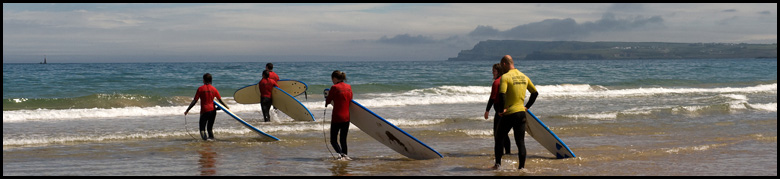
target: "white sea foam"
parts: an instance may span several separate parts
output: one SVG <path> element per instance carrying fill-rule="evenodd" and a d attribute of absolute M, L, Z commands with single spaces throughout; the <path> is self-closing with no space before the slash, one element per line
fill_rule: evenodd
<path fill-rule="evenodd" d="M 702 93 L 713 93 L 717 94 L 726 93 L 750 93 L 771 92 L 776 93 L 777 89 L 777 84 L 772 84 L 760 85 L 749 87 L 740 87 L 702 88 L 666 88 L 662 87 L 648 88 L 642 88 L 622 89 L 610 90 L 600 86 L 591 86 L 587 87 L 580 85 L 572 85 L 571 87 L 547 86 L 543 86 L 539 87 L 539 91 L 545 93 L 539 97 L 612 97 L 645 96 L 650 96 L 662 94 L 679 94 Z"/>
<path fill-rule="evenodd" d="M 28 100 L 27 98 L 13 98 L 15 99 L 11 99 L 16 103 L 19 103 L 24 102 Z"/>
<path fill-rule="evenodd" d="M 116 140 L 141 139 L 147 139 L 171 137 L 180 137 L 193 135 L 194 137 L 199 138 L 199 135 L 192 125 L 189 132 L 184 129 L 173 131 L 144 131 L 132 133 L 125 133 L 121 132 L 115 133 L 105 133 L 98 135 L 88 135 L 47 137 L 41 136 L 16 136 L 13 138 L 3 138 L 3 146 L 34 145 L 61 144 L 85 142 L 98 142 Z M 301 133 L 302 132 L 319 132 L 323 130 L 323 124 L 325 131 L 329 129 L 327 120 L 325 123 L 318 122 L 282 123 L 269 123 L 249 122 L 255 127 L 265 132 L 273 135 L 277 135 L 289 132 Z M 232 126 L 223 126 L 214 128 L 214 132 L 216 136 L 227 135 L 250 135 L 256 133 L 243 126 L 234 125 Z M 397 126 L 423 126 L 439 124 L 444 122 L 444 119 L 426 120 L 402 119 L 386 119 L 390 122 Z M 350 128 L 357 129 L 353 124 Z"/>
<path fill-rule="evenodd" d="M 158 138 L 174 136 L 182 136 L 187 135 L 185 131 L 181 130 L 182 131 L 168 132 L 145 132 L 126 134 L 110 134 L 94 136 L 92 135 L 67 136 L 49 137 L 37 137 L 33 136 L 29 137 L 19 137 L 6 139 L 5 137 L 3 140 L 3 146 L 26 145 L 54 144 L 59 144 L 81 142 L 95 142 L 116 140 L 135 139 L 143 139 Z"/>
<path fill-rule="evenodd" d="M 470 136 L 492 136 L 493 134 L 493 130 L 491 129 L 460 129 L 459 132 L 462 132 Z"/>
<path fill-rule="evenodd" d="M 459 129 L 456 131 L 464 133 L 469 136 L 478 136 L 482 137 L 487 136 L 493 136 L 494 134 L 493 130 L 491 129 Z M 514 133 L 514 130 L 512 130 L 508 133 L 511 137 Z"/>
<path fill-rule="evenodd" d="M 748 99 L 745 95 L 735 94 L 722 94 L 719 96 L 724 96 L 733 100 L 726 102 L 729 104 L 729 108 L 732 109 L 747 109 L 746 104 L 748 104 Z"/>
<path fill-rule="evenodd" d="M 29 120 L 50 120 L 55 119 L 59 120 L 64 119 L 82 119 L 97 118 L 106 119 L 129 116 L 149 116 L 172 115 L 182 115 L 184 110 L 186 109 L 186 106 L 170 107 L 161 107 L 157 106 L 155 107 L 133 107 L 115 108 L 103 109 L 99 108 L 83 109 L 45 109 L 27 110 L 5 111 L 3 113 L 3 122 L 17 122 Z M 200 107 L 197 107 L 198 109 L 193 108 L 196 115 Z"/>
<path fill-rule="evenodd" d="M 586 97 L 591 98 L 617 98 L 631 96 L 649 96 L 668 93 L 681 94 L 691 93 L 702 94 L 710 93 L 732 99 L 729 103 L 731 109 L 752 109 L 768 111 L 777 111 L 776 103 L 762 104 L 749 104 L 745 94 L 756 93 L 777 93 L 777 83 L 745 87 L 699 88 L 650 88 L 616 89 L 612 90 L 598 85 L 578 84 L 544 85 L 536 86 L 540 92 L 539 99 L 552 98 Z M 367 107 L 390 107 L 420 105 L 479 103 L 485 103 L 490 95 L 490 87 L 484 86 L 441 86 L 424 89 L 416 89 L 398 93 L 385 93 L 361 94 L 362 97 L 354 99 Z M 44 109 L 3 111 L 3 122 L 17 122 L 31 120 L 57 120 L 80 119 L 107 119 L 121 117 L 148 116 L 169 116 L 182 115 L 187 106 L 157 106 L 153 107 L 138 107 L 75 109 Z M 233 112 L 239 113 L 251 111 L 259 111 L 260 104 L 237 104 L 231 97 L 223 98 Z M 603 119 L 612 119 L 617 117 L 617 113 L 612 112 L 593 114 L 583 114 L 569 117 L 580 118 Z M 310 100 L 300 100 L 313 113 L 325 109 L 323 100 Z M 198 114 L 199 110 L 198 104 L 191 110 L 191 114 Z M 688 106 L 685 110 L 700 110 L 695 106 Z M 641 112 L 634 109 L 633 112 Z M 632 111 L 621 111 L 624 113 Z"/>
<path fill-rule="evenodd" d="M 567 115 L 564 115 L 564 117 L 566 117 L 576 119 L 591 119 L 608 120 L 612 120 L 617 118 L 618 112 L 606 112 L 602 113 L 584 114 Z"/>
<path fill-rule="evenodd" d="M 445 122 L 445 119 L 433 119 L 429 120 L 413 119 L 385 119 L 389 122 L 397 126 L 424 126 L 431 125 L 440 124 Z"/>
<path fill-rule="evenodd" d="M 766 103 L 764 104 L 747 104 L 750 108 L 767 111 L 773 112 L 777 112 L 777 103 Z"/>

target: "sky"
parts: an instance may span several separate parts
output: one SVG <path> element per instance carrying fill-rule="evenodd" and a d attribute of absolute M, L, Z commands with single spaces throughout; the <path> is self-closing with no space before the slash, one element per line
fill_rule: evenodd
<path fill-rule="evenodd" d="M 45 4 L 3 3 L 3 63 L 39 63 L 45 57 L 53 63 L 199 62 L 272 62 L 295 61 L 410 61 L 443 61 L 471 48 L 480 41 L 493 40 L 586 41 L 713 43 L 777 43 L 777 3 L 765 4 L 738 3 L 732 4 L 688 4 L 672 3 L 631 4 L 509 3 L 464 4 L 454 3 L 411 4 L 353 3 L 237 4 L 136 4 L 103 3 L 93 4 Z"/>

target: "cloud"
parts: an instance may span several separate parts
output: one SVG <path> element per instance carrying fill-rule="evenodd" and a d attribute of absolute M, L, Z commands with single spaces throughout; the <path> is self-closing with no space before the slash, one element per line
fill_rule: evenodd
<path fill-rule="evenodd" d="M 770 43 L 776 43 L 777 25 L 776 4 L 664 4 L 660 3 L 638 4 L 627 3 L 609 4 L 590 3 L 580 4 L 553 3 L 549 4 L 508 3 L 396 4 L 365 3 L 353 4 L 273 4 L 267 3 L 229 4 L 22 4 L 4 4 L 3 21 L 4 55 L 30 55 L 37 61 L 40 56 L 47 53 L 51 59 L 59 55 L 150 56 L 178 55 L 221 56 L 235 55 L 246 56 L 273 55 L 368 56 L 373 57 L 380 56 L 410 58 L 443 59 L 484 40 L 531 40 L 626 41 Z"/>
<path fill-rule="evenodd" d="M 476 29 L 469 33 L 468 36 L 481 37 L 479 36 L 486 37 L 494 37 L 499 35 L 500 31 L 496 29 L 491 26 L 485 26 L 479 25 Z"/>
<path fill-rule="evenodd" d="M 659 16 L 646 17 L 638 16 L 623 18 L 619 18 L 611 13 L 605 13 L 601 19 L 591 22 L 577 23 L 573 18 L 559 19 L 547 19 L 542 21 L 520 25 L 505 31 L 499 31 L 496 29 L 487 29 L 484 27 L 479 27 L 470 33 L 469 36 L 480 37 L 500 37 L 501 39 L 522 40 L 577 40 L 585 37 L 593 33 L 599 32 L 618 31 L 628 31 L 648 27 L 659 26 L 663 26 L 663 18 Z"/>
<path fill-rule="evenodd" d="M 612 4 L 608 7 L 607 12 L 634 12 L 639 11 L 644 9 L 644 7 L 642 4 L 634 3 L 616 3 Z"/>
<path fill-rule="evenodd" d="M 405 45 L 406 44 L 423 44 L 434 43 L 437 41 L 430 37 L 426 37 L 421 35 L 416 36 L 412 36 L 408 34 L 401 34 L 395 36 L 391 38 L 389 38 L 386 36 L 381 37 L 379 40 L 377 40 L 378 43 L 395 44 Z"/>
<path fill-rule="evenodd" d="M 645 17 L 640 15 L 634 16 L 619 17 L 611 12 L 607 12 L 598 20 L 589 22 L 577 23 L 573 18 L 557 19 L 547 19 L 537 22 L 519 25 L 504 31 L 499 30 L 491 26 L 485 25 L 479 25 L 472 31 L 463 36 L 452 36 L 446 39 L 438 40 L 431 37 L 420 35 L 415 36 L 407 34 L 396 35 L 389 38 L 385 35 L 374 42 L 378 43 L 403 45 L 439 43 L 455 42 L 489 40 L 487 39 L 500 40 L 576 40 L 585 38 L 594 33 L 621 31 L 630 31 L 640 29 L 664 27 L 664 19 L 660 16 Z M 632 6 L 624 7 L 623 6 L 614 8 L 627 9 L 636 9 L 641 7 Z"/>
<path fill-rule="evenodd" d="M 504 39 L 509 39 L 516 40 L 525 39 L 542 40 L 546 39 L 557 40 L 562 40 L 573 39 L 584 35 L 588 32 L 582 29 L 583 27 L 577 24 L 576 21 L 570 18 L 564 19 L 548 19 L 541 21 L 518 26 L 500 33 L 500 36 Z"/>

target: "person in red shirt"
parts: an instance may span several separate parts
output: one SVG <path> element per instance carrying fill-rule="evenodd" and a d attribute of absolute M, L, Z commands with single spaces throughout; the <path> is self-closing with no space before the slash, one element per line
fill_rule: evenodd
<path fill-rule="evenodd" d="M 332 73 L 331 78 L 334 85 L 330 87 L 326 101 L 325 107 L 332 103 L 333 104 L 333 108 L 330 133 L 331 144 L 336 152 L 340 155 L 339 160 L 352 160 L 347 156 L 348 150 L 346 139 L 349 131 L 350 121 L 349 106 L 353 96 L 351 85 L 345 83 L 346 77 L 346 73 L 337 70 Z M 339 133 L 341 134 L 339 137 L 339 142 L 335 141 Z"/>
<path fill-rule="evenodd" d="M 264 122 L 269 122 L 270 120 L 270 116 L 269 112 L 272 105 L 272 92 L 273 88 L 278 86 L 276 81 L 270 78 L 270 72 L 264 69 L 263 74 L 263 79 L 258 83 L 258 87 L 261 95 L 261 106 L 263 114 L 264 120 Z"/>
<path fill-rule="evenodd" d="M 197 102 L 199 99 L 201 102 L 200 118 L 199 125 L 199 129 L 201 136 L 203 140 L 213 140 L 214 136 L 212 131 L 215 120 L 216 114 L 216 108 L 214 102 L 214 98 L 217 98 L 219 102 L 227 108 L 229 108 L 222 100 L 220 95 L 217 89 L 211 85 L 212 81 L 212 75 L 208 73 L 203 75 L 203 83 L 205 84 L 198 88 L 195 95 L 193 100 L 187 109 L 183 114 L 187 115 L 189 111 Z"/>
<path fill-rule="evenodd" d="M 277 82 L 281 79 L 279 77 L 273 70 L 274 67 L 272 63 L 267 63 L 266 66 L 266 71 L 270 72 L 269 73 L 269 78 L 275 81 L 276 82 Z"/>
<path fill-rule="evenodd" d="M 490 107 L 493 106 L 495 112 L 494 117 L 493 129 L 494 135 L 499 134 L 496 132 L 498 125 L 501 118 L 502 117 L 498 115 L 503 111 L 503 103 L 502 99 L 498 99 L 498 89 L 500 85 L 501 76 L 506 72 L 499 62 L 493 65 L 492 72 L 494 80 L 492 84 L 491 94 L 487 104 L 486 110 L 484 114 L 484 118 L 488 119 Z M 504 148 L 505 154 L 510 154 L 510 140 L 507 134 L 504 138 L 503 144 Z"/>

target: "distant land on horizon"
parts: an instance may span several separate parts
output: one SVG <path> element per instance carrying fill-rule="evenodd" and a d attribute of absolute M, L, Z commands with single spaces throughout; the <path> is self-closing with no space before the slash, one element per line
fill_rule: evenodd
<path fill-rule="evenodd" d="M 777 44 L 716 43 L 682 43 L 660 42 L 591 42 L 569 41 L 537 41 L 515 40 L 488 40 L 477 43 L 473 49 L 460 51 L 457 57 L 449 58 L 448 61 L 479 61 L 492 60 L 497 61 L 505 55 L 510 55 L 516 60 L 520 59 L 535 60 L 582 60 L 605 59 L 710 59 L 733 58 L 777 58 Z"/>

